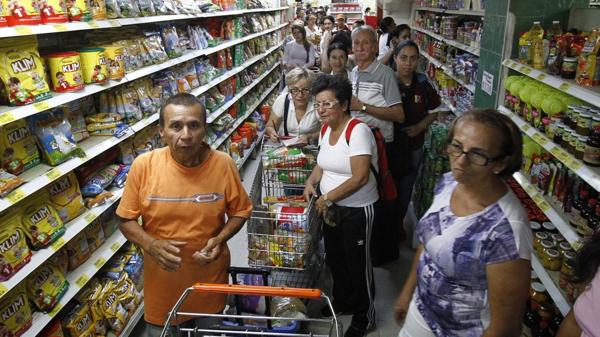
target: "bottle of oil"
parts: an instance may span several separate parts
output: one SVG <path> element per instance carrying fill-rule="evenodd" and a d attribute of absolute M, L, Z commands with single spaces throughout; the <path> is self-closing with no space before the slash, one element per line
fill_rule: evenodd
<path fill-rule="evenodd" d="M 531 41 L 531 46 L 532 64 L 534 68 L 539 69 L 545 69 L 544 48 L 543 38 L 544 36 L 544 30 L 541 25 L 539 21 L 535 21 L 532 27 L 529 31 L 529 37 Z"/>
<path fill-rule="evenodd" d="M 519 62 L 523 63 L 524 64 L 530 64 L 531 62 L 531 41 L 529 38 L 529 32 L 525 32 L 523 33 L 522 33 L 519 39 L 519 53 L 518 58 Z"/>

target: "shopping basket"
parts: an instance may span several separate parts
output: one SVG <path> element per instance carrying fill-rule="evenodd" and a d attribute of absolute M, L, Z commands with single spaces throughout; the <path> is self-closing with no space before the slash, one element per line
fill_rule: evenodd
<path fill-rule="evenodd" d="M 185 312 L 179 311 L 188 296 L 193 292 L 206 292 L 233 295 L 290 297 L 316 300 L 323 299 L 330 308 L 331 312 L 334 312 L 330 299 L 318 289 L 293 288 L 245 285 L 198 283 L 186 289 L 170 312 L 160 337 L 170 336 L 171 327 L 175 327 L 179 336 L 241 337 L 254 336 L 276 336 L 299 337 L 342 337 L 342 326 L 335 314 L 331 318 L 325 319 L 275 317 L 263 316 L 248 316 L 232 314 L 212 314 Z M 271 321 L 277 320 L 284 321 L 295 320 L 321 326 L 318 330 L 324 333 L 315 332 L 293 332 L 271 331 L 267 329 L 253 328 L 241 326 L 234 327 L 223 325 L 219 325 L 205 328 L 191 327 L 180 327 L 174 324 L 180 319 L 187 320 L 198 318 L 239 319 L 249 319 Z"/>

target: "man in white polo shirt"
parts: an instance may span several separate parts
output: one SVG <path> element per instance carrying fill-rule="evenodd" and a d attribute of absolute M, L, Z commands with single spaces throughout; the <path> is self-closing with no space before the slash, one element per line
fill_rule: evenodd
<path fill-rule="evenodd" d="M 401 124 L 405 117 L 400 94 L 394 72 L 388 67 L 380 63 L 376 58 L 378 51 L 377 34 L 372 27 L 366 25 L 356 28 L 352 33 L 352 47 L 356 62 L 356 66 L 351 73 L 351 81 L 353 85 L 353 96 L 351 104 L 352 115 L 370 125 L 379 129 L 385 139 L 391 173 L 400 168 L 399 162 L 402 156 L 392 146 L 394 138 L 394 122 Z M 398 235 L 390 235 L 390 233 L 398 233 L 403 226 L 395 211 L 397 209 L 394 202 L 383 203 L 384 215 L 379 223 L 375 224 L 373 231 L 373 262 L 375 266 L 396 260 L 399 255 L 399 237 L 393 237 Z M 400 185 L 396 181 L 396 186 Z"/>

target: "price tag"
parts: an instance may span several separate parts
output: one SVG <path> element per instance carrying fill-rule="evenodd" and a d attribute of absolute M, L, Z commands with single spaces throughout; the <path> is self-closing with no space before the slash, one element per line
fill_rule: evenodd
<path fill-rule="evenodd" d="M 525 189 L 527 193 L 531 195 L 531 194 L 535 194 L 536 190 L 535 189 L 532 185 L 528 185 Z"/>
<path fill-rule="evenodd" d="M 521 128 L 523 131 L 527 131 L 532 127 L 528 124 L 523 124 L 521 127 Z"/>
<path fill-rule="evenodd" d="M 100 257 L 94 264 L 94 266 L 98 269 L 99 269 L 106 263 L 106 259 L 102 257 Z"/>
<path fill-rule="evenodd" d="M 572 158 L 569 158 L 566 163 L 572 170 L 576 171 L 582 168 L 582 164 L 576 160 Z"/>
<path fill-rule="evenodd" d="M 51 247 L 53 251 L 57 251 L 61 248 L 66 244 L 66 241 L 61 237 L 52 244 Z"/>
<path fill-rule="evenodd" d="M 21 27 L 16 27 L 14 28 L 17 35 L 28 35 L 33 34 L 33 31 L 28 27 L 25 26 Z"/>
<path fill-rule="evenodd" d="M 91 28 L 100 28 L 99 24 L 95 22 L 89 22 L 88 25 Z"/>
<path fill-rule="evenodd" d="M 544 200 L 542 200 L 538 205 L 543 212 L 546 212 L 550 210 L 550 205 Z"/>
<path fill-rule="evenodd" d="M 61 24 L 56 24 L 58 25 L 54 25 L 53 27 L 56 31 L 61 32 L 69 30 L 67 29 L 69 28 L 65 25 Z"/>
<path fill-rule="evenodd" d="M 533 198 L 533 199 L 538 206 L 540 206 L 541 203 L 545 201 L 543 197 L 540 194 L 536 194 Z"/>
<path fill-rule="evenodd" d="M 18 188 L 9 194 L 6 198 L 10 204 L 14 204 L 18 202 L 24 198 L 26 196 L 22 189 Z"/>
<path fill-rule="evenodd" d="M 0 283 L 0 298 L 9 291 L 8 290 L 4 285 Z"/>
<path fill-rule="evenodd" d="M 563 83 L 559 86 L 560 91 L 561 90 L 566 91 L 572 86 L 569 83 L 565 82 Z"/>
<path fill-rule="evenodd" d="M 11 122 L 15 120 L 16 120 L 16 118 L 12 112 L 11 111 L 1 114 L 0 115 L 0 124 L 3 125 Z"/>
<path fill-rule="evenodd" d="M 59 303 L 53 308 L 54 309 L 47 314 L 52 318 L 56 316 L 59 313 L 63 306 L 61 303 Z"/>
<path fill-rule="evenodd" d="M 567 164 L 567 162 L 568 162 L 570 158 L 568 154 L 563 151 L 562 150 L 560 156 L 559 154 L 559 158 L 563 163 Z"/>
<path fill-rule="evenodd" d="M 519 70 L 521 72 L 527 75 L 529 75 L 531 71 L 528 67 L 524 66 L 521 66 Z"/>
<path fill-rule="evenodd" d="M 34 109 L 38 112 L 46 110 L 50 108 L 50 105 L 46 102 L 40 102 L 33 104 Z"/>
<path fill-rule="evenodd" d="M 48 179 L 52 181 L 57 179 L 62 176 L 61 172 L 58 169 L 54 168 L 45 174 Z"/>
<path fill-rule="evenodd" d="M 120 25 L 118 21 L 116 20 L 110 20 L 108 21 L 110 26 L 113 27 L 120 27 Z"/>
<path fill-rule="evenodd" d="M 536 132 L 532 137 L 538 144 L 543 145 L 547 144 L 548 142 L 547 138 L 546 138 L 539 133 Z"/>
<path fill-rule="evenodd" d="M 97 215 L 93 212 L 91 211 L 87 213 L 84 218 L 85 220 L 88 224 L 94 221 L 97 217 Z"/>
<path fill-rule="evenodd" d="M 119 242 L 116 242 L 111 245 L 111 251 L 114 252 L 118 251 L 120 249 L 121 245 Z"/>
<path fill-rule="evenodd" d="M 76 283 L 79 288 L 83 288 L 84 285 L 88 282 L 90 278 L 87 274 L 83 274 L 77 279 L 75 283 Z"/>
<path fill-rule="evenodd" d="M 556 146 L 555 146 L 551 148 L 550 153 L 556 157 L 557 158 L 559 158 L 562 152 L 560 148 Z"/>
<path fill-rule="evenodd" d="M 537 77 L 537 80 L 542 81 L 546 78 L 546 75 L 542 73 L 543 74 L 539 74 Z"/>

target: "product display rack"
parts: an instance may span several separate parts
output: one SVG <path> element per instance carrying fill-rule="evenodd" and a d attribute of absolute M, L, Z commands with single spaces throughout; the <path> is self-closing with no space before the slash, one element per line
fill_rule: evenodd
<path fill-rule="evenodd" d="M 531 260 L 531 264 L 532 268 L 535 272 L 542 283 L 545 286 L 548 293 L 563 316 L 567 315 L 571 308 L 571 306 L 567 300 L 565 295 L 558 285 L 558 281 L 559 277 L 558 272 L 550 271 L 544 268 L 539 259 L 534 253 L 532 253 Z"/>
<path fill-rule="evenodd" d="M 0 126 L 59 106 L 141 78 L 201 56 L 206 56 L 255 38 L 284 29 L 289 23 L 282 23 L 261 32 L 248 35 L 242 38 L 226 41 L 216 46 L 200 50 L 191 51 L 161 64 L 149 66 L 129 73 L 119 81 L 110 81 L 105 85 L 86 85 L 82 91 L 71 93 L 53 93 L 53 98 L 30 105 L 17 107 L 0 106 Z M 85 151 L 85 158 L 73 158 L 55 167 L 41 163 L 21 174 L 27 182 L 0 201 L 0 212 L 19 207 L 19 202 L 85 163 L 135 135 L 148 126 L 155 125 L 158 120 L 157 113 L 144 118 L 130 127 L 121 138 L 111 137 L 91 137 L 77 144 Z M 34 311 L 32 326 L 21 336 L 36 336 L 47 326 L 102 267 L 128 240 L 117 230 L 80 266 L 66 275 L 70 285 L 64 295 L 50 313 Z M 56 25 L 46 25 L 0 28 L 0 38 L 33 35 L 119 27 L 157 22 L 281 11 L 285 10 L 289 7 L 274 7 L 260 9 L 207 13 L 200 15 L 174 15 L 101 21 L 85 23 L 68 23 Z M 0 300 L 9 292 L 22 282 L 34 271 L 85 229 L 101 215 L 119 202 L 123 192 L 122 188 L 111 188 L 113 195 L 105 204 L 86 211 L 81 215 L 65 224 L 65 233 L 49 247 L 33 252 L 30 262 L 8 280 L 0 283 Z M 224 80 L 234 76 L 282 47 L 283 42 L 278 42 L 264 53 L 257 55 L 193 91 L 194 96 L 201 95 Z M 248 93 L 279 66 L 278 62 L 270 69 L 239 92 L 229 106 Z M 143 302 L 132 316 L 126 328 L 120 336 L 127 337 L 144 314 Z M 279 83 L 275 83 L 252 107 L 247 115 L 239 119 L 234 128 L 229 131 L 227 137 L 252 114 L 262 101 Z M 250 156 L 252 149 L 262 140 L 263 132 L 237 166 L 240 170 Z M 210 116 L 211 123 L 228 108 L 221 107 L 216 114 Z M 227 138 L 215 143 L 214 149 Z"/>
<path fill-rule="evenodd" d="M 449 76 L 471 92 L 475 93 L 475 86 L 472 84 L 467 84 L 461 79 L 454 75 L 451 69 L 446 66 L 436 59 L 431 56 L 426 52 L 422 50 L 420 50 L 420 54 L 424 57 L 430 62 L 435 65 L 436 68 L 441 69 Z"/>
<path fill-rule="evenodd" d="M 449 45 L 477 56 L 481 55 L 480 54 L 480 48 L 474 47 L 469 46 L 461 43 L 454 40 L 445 38 L 442 36 L 434 33 L 428 30 L 413 26 L 411 29 L 421 32 L 430 36 L 438 40 L 443 41 Z"/>
<path fill-rule="evenodd" d="M 264 138 L 265 134 L 265 129 L 258 134 L 257 139 L 250 147 L 250 148 L 246 150 L 246 152 L 237 165 L 239 171 L 240 170 L 241 170 L 244 165 L 251 156 L 257 146 L 261 143 Z"/>

